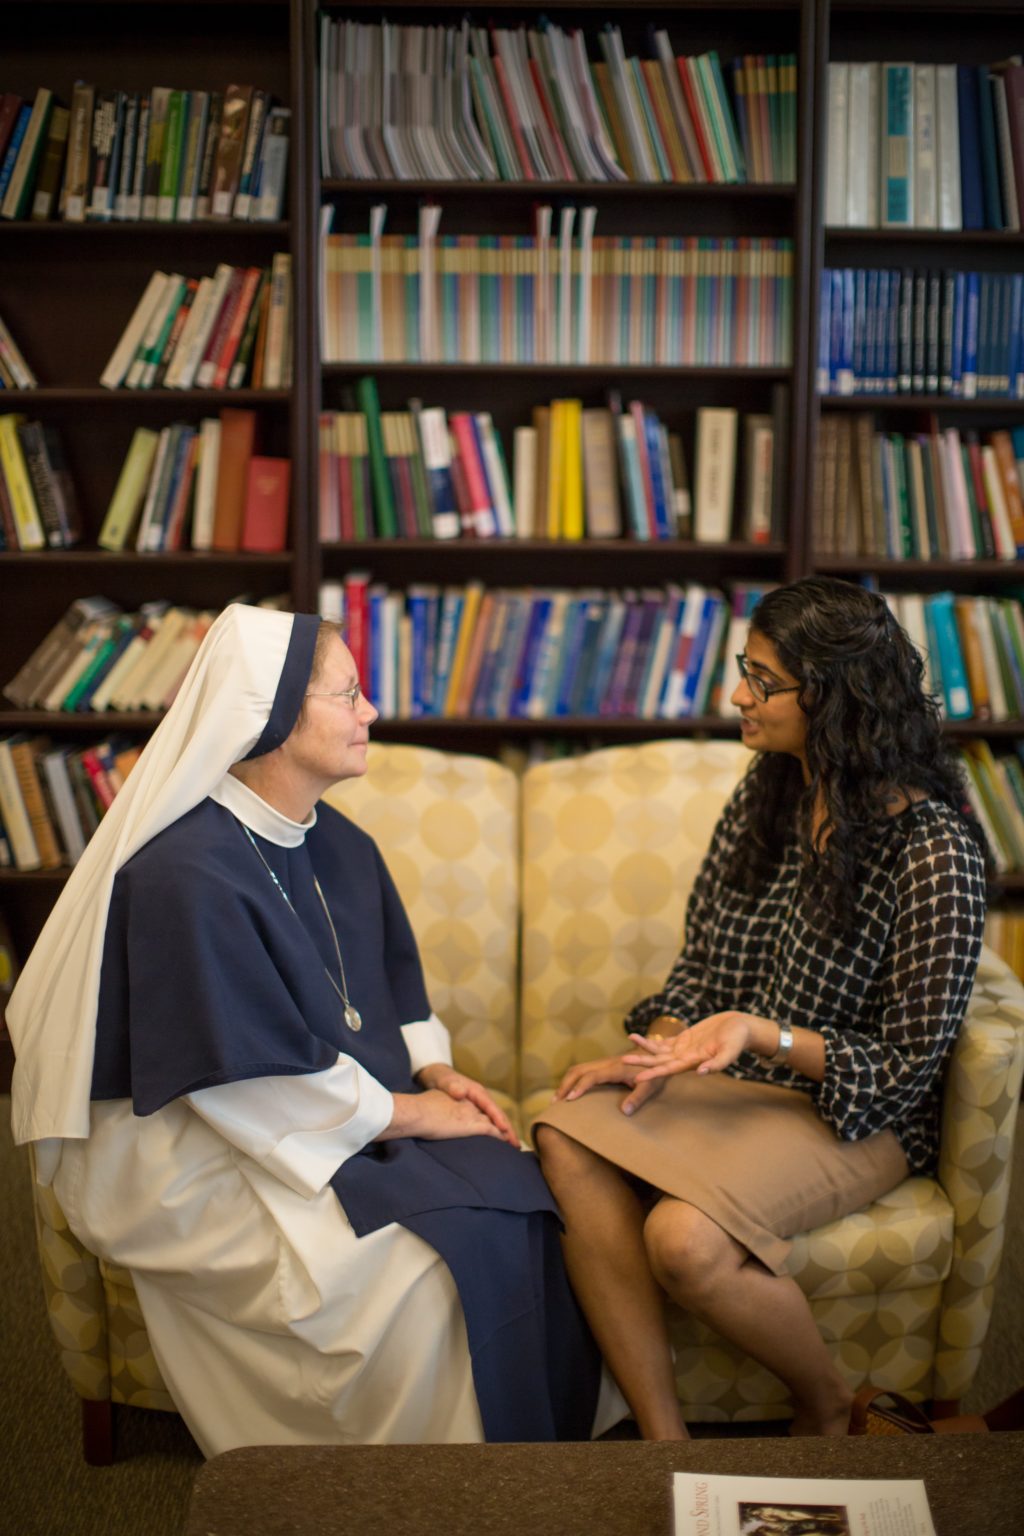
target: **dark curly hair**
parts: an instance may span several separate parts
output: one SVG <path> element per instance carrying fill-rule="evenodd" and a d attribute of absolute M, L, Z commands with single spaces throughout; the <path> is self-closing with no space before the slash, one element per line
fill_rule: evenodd
<path fill-rule="evenodd" d="M 961 767 L 943 735 L 938 707 L 923 689 L 924 666 L 920 655 L 881 597 L 855 584 L 831 578 L 807 577 L 766 593 L 751 615 L 750 629 L 772 643 L 783 665 L 801 685 L 796 699 L 807 717 L 806 756 L 810 778 L 805 786 L 800 761 L 786 753 L 759 753 L 749 772 L 756 792 L 751 796 L 750 836 L 738 846 L 728 878 L 739 888 L 753 893 L 779 857 L 794 829 L 808 856 L 808 883 L 831 931 L 841 933 L 850 926 L 864 845 L 887 820 L 887 803 L 896 794 L 920 791 L 955 810 L 984 854 L 985 837 L 969 809 Z M 820 795 L 826 815 L 816 834 L 812 834 L 812 813 Z"/>

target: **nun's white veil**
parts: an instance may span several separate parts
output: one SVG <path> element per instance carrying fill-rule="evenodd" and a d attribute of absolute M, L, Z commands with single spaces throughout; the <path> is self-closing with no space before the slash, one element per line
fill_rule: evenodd
<path fill-rule="evenodd" d="M 309 677 L 318 622 L 314 617 L 232 604 L 212 624 L 171 708 L 161 721 L 73 871 L 25 965 L 5 1013 L 16 1057 L 12 1089 L 12 1123 L 15 1141 L 50 1143 L 37 1147 L 37 1168 L 44 1183 L 56 1167 L 59 1146 L 52 1139 L 87 1137 L 100 974 L 105 930 L 114 878 L 119 868 L 152 838 L 207 797 L 236 761 L 274 749 L 293 727 Z"/>

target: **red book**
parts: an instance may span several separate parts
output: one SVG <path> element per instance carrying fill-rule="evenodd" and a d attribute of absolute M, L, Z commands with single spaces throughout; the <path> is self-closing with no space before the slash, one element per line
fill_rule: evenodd
<path fill-rule="evenodd" d="M 342 541 L 351 541 L 355 539 L 353 476 L 354 467 L 351 455 L 346 452 L 338 454 L 337 462 L 340 528 L 340 537 Z"/>
<path fill-rule="evenodd" d="M 368 572 L 350 572 L 344 579 L 345 638 L 355 664 L 357 676 L 366 680 L 370 674 L 369 640 L 367 604 Z"/>
<path fill-rule="evenodd" d="M 234 314 L 237 308 L 246 274 L 245 269 L 235 266 L 227 283 L 215 322 L 209 334 L 195 380 L 197 387 L 212 388 L 217 361 L 223 348 Z"/>
<path fill-rule="evenodd" d="M 677 56 L 676 62 L 679 75 L 705 172 L 709 181 L 716 181 L 713 162 L 706 141 L 700 112 L 686 58 Z"/>
<path fill-rule="evenodd" d="M 2 157 L 8 145 L 19 110 L 22 104 L 22 98 L 14 93 L 8 92 L 0 96 L 0 157 Z"/>
<path fill-rule="evenodd" d="M 449 416 L 450 425 L 458 450 L 458 457 L 464 472 L 470 507 L 470 520 L 477 533 L 486 537 L 494 531 L 495 517 L 485 472 L 480 456 L 471 416 L 466 412 L 455 412 Z"/>
<path fill-rule="evenodd" d="M 222 389 L 226 387 L 259 286 L 262 275 L 262 268 L 250 267 L 244 273 L 237 302 L 231 314 L 223 341 L 218 350 L 213 353 L 215 365 L 212 387 Z"/>
<path fill-rule="evenodd" d="M 254 455 L 249 462 L 241 543 L 244 551 L 276 553 L 284 550 L 286 541 L 290 480 L 290 459 Z"/>

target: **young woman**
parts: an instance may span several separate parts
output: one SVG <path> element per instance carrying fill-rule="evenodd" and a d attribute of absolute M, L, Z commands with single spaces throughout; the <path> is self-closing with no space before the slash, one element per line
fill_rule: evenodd
<path fill-rule="evenodd" d="M 213 625 L 182 688 L 72 875 L 24 971 L 6 1015 L 17 1055 L 12 1109 L 16 1140 L 36 1142 L 38 1177 L 52 1183 L 72 1230 L 90 1250 L 131 1270 L 154 1353 L 174 1400 L 206 1455 L 247 1444 L 581 1439 L 592 1430 L 600 1363 L 564 1277 L 554 1204 L 536 1165 L 485 1088 L 452 1069 L 448 1034 L 429 1006 L 410 925 L 373 840 L 318 799 L 330 784 L 364 774 L 373 709 L 337 630 L 314 618 L 232 605 Z"/>
<path fill-rule="evenodd" d="M 793 1394 L 795 1434 L 844 1434 L 852 1395 L 833 1364 L 798 1285 L 785 1273 L 789 1237 L 860 1208 L 937 1159 L 941 1073 L 966 1008 L 980 952 L 985 904 L 983 838 L 966 811 L 959 772 L 942 738 L 936 707 L 922 692 L 922 661 L 880 598 L 845 582 L 810 577 L 769 593 L 754 611 L 734 702 L 740 708 L 742 740 L 757 755 L 716 827 L 688 906 L 685 944 L 661 992 L 638 1003 L 625 1022 L 632 1044 L 625 1054 L 570 1068 L 535 1133 L 542 1164 L 567 1223 L 564 1247 L 573 1285 L 609 1364 L 646 1438 L 684 1438 L 662 1308 L 666 1294 L 781 1378 Z"/>

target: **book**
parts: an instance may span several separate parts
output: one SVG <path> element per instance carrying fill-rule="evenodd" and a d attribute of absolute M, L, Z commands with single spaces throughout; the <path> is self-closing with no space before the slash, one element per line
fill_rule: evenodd
<path fill-rule="evenodd" d="M 735 477 L 738 412 L 732 407 L 701 407 L 697 412 L 694 508 L 695 536 L 699 542 L 727 542 L 731 536 Z"/>
<path fill-rule="evenodd" d="M 14 754 L 19 743 L 28 739 L 21 735 L 0 739 L 0 817 L 8 841 L 15 866 L 20 871 L 32 871 L 43 867 L 32 821 L 23 797 Z"/>
<path fill-rule="evenodd" d="M 31 191 L 34 185 L 37 165 L 43 152 L 54 101 L 53 94 L 49 89 L 42 87 L 37 90 L 12 171 L 0 207 L 0 216 L 6 219 L 22 219 L 30 206 Z"/>
<path fill-rule="evenodd" d="M 923 1481 L 908 1479 L 852 1479 L 731 1476 L 685 1472 L 672 1474 L 674 1536 L 705 1536 L 712 1530 L 720 1536 L 740 1536 L 749 1532 L 813 1528 L 817 1536 L 885 1536 L 897 1530 L 918 1536 L 936 1536 Z"/>
<path fill-rule="evenodd" d="M 257 420 L 255 412 L 247 409 L 225 408 L 220 414 L 220 436 L 213 526 L 210 548 L 231 551 L 239 549 L 244 525 L 249 464 L 254 452 Z"/>
<path fill-rule="evenodd" d="M 896 63 L 884 62 L 881 66 L 880 97 L 881 118 L 880 129 L 881 180 L 880 187 L 880 222 L 882 227 L 912 227 L 914 220 L 914 65 L 910 63 Z"/>
<path fill-rule="evenodd" d="M 67 148 L 70 119 L 69 109 L 55 104 L 51 116 L 47 135 L 32 196 L 30 220 L 41 222 L 48 221 L 56 210 Z"/>
<path fill-rule="evenodd" d="M 278 552 L 285 550 L 286 541 L 291 466 L 289 459 L 252 455 L 248 466 L 240 548 L 247 551 Z"/>
<path fill-rule="evenodd" d="M 214 156 L 210 201 L 210 216 L 215 219 L 228 219 L 233 215 L 235 198 L 239 189 L 247 128 L 254 87 L 246 85 L 229 85 L 225 91 L 219 126 L 219 137 Z"/>

